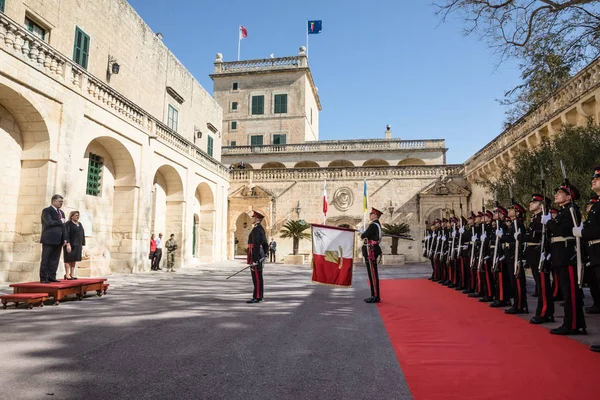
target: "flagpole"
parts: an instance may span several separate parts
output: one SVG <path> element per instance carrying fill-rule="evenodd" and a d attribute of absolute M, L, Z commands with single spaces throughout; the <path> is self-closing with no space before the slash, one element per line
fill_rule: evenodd
<path fill-rule="evenodd" d="M 241 26 L 239 26 L 238 29 L 238 52 L 237 61 L 240 61 L 240 54 L 241 36 Z"/>
<path fill-rule="evenodd" d="M 308 58 L 308 49 L 309 37 L 308 24 L 308 20 L 307 18 L 305 26 L 306 32 L 306 54 Z"/>

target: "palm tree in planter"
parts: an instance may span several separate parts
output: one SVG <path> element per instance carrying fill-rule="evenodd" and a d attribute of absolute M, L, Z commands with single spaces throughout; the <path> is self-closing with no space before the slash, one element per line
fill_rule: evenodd
<path fill-rule="evenodd" d="M 298 254 L 299 241 L 302 239 L 307 239 L 311 237 L 310 233 L 303 232 L 311 226 L 305 222 L 301 220 L 288 220 L 284 225 L 280 232 L 282 238 L 293 238 L 293 256 Z"/>
<path fill-rule="evenodd" d="M 388 235 L 392 235 L 391 252 L 392 255 L 398 255 L 398 247 L 399 239 L 402 238 L 410 239 L 410 227 L 408 223 L 388 224 L 383 224 L 382 232 Z"/>

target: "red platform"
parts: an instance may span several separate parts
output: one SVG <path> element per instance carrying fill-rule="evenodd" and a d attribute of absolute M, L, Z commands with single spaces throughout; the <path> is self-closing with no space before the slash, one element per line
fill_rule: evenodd
<path fill-rule="evenodd" d="M 33 308 L 33 304 L 38 303 L 40 304 L 40 307 L 43 307 L 43 303 L 46 299 L 48 297 L 48 293 L 19 293 L 21 294 L 4 295 L 0 296 L 0 299 L 3 305 L 3 309 L 7 309 L 7 303 L 11 302 L 15 303 L 15 308 L 21 303 L 25 303 L 29 305 L 28 307 L 29 309 Z"/>
<path fill-rule="evenodd" d="M 65 297 L 72 294 L 76 295 L 79 300 L 82 300 L 87 291 L 96 291 L 98 296 L 102 296 L 104 289 L 104 282 L 108 279 L 104 278 L 82 278 L 75 280 L 60 280 L 56 282 L 45 284 L 38 282 L 31 282 L 11 284 L 14 294 L 30 293 L 46 293 L 55 300 L 55 306 Z"/>

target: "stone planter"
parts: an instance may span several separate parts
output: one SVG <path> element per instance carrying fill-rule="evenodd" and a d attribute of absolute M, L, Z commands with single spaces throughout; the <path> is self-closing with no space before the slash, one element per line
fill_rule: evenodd
<path fill-rule="evenodd" d="M 304 255 L 285 255 L 283 259 L 284 264 L 287 264 L 300 265 L 304 263 Z"/>
<path fill-rule="evenodd" d="M 404 265 L 405 263 L 405 256 L 403 255 L 383 255 L 382 258 L 382 265 L 387 266 L 391 266 Z"/>

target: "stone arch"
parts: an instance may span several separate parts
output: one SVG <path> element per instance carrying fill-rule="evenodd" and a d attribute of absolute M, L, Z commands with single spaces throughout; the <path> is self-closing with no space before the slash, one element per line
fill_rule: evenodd
<path fill-rule="evenodd" d="M 192 238 L 192 249 L 193 257 L 205 262 L 210 262 L 214 260 L 215 227 L 216 221 L 216 212 L 215 207 L 214 194 L 208 183 L 202 182 L 197 186 L 194 197 L 194 204 L 193 208 L 194 216 Z"/>
<path fill-rule="evenodd" d="M 424 219 L 422 220 L 430 226 L 435 220 L 435 219 L 440 218 L 443 208 L 438 205 L 433 205 L 435 206 L 431 206 L 424 214 Z"/>
<path fill-rule="evenodd" d="M 182 243 L 184 238 L 183 233 L 185 205 L 184 196 L 184 187 L 182 178 L 178 171 L 172 166 L 168 164 L 164 164 L 157 169 L 154 175 L 153 184 L 152 215 L 151 232 L 156 234 L 163 233 L 163 241 L 167 241 L 172 233 L 179 244 L 175 257 L 176 263 L 175 268 L 177 269 L 181 264 L 183 247 Z"/>
<path fill-rule="evenodd" d="M 136 167 L 130 152 L 117 138 L 101 136 L 93 139 L 78 153 L 81 157 L 79 173 L 71 192 L 76 194 L 80 200 L 78 209 L 81 213 L 81 219 L 87 235 L 83 261 L 79 265 L 82 276 L 91 275 L 104 275 L 114 272 L 133 272 L 140 263 L 134 251 L 137 234 L 134 221 L 138 218 L 137 204 L 139 197 L 139 189 L 136 184 Z M 99 159 L 101 164 L 100 173 L 100 185 L 96 194 L 88 189 L 88 169 L 91 161 L 97 163 Z"/>
<path fill-rule="evenodd" d="M 425 165 L 425 163 L 423 160 L 415 158 L 408 158 L 398 162 L 397 166 L 416 165 Z"/>
<path fill-rule="evenodd" d="M 331 162 L 330 162 L 328 166 L 330 168 L 353 167 L 354 167 L 354 165 L 351 161 L 345 160 L 335 160 Z"/>
<path fill-rule="evenodd" d="M 386 160 L 380 159 L 372 159 L 365 161 L 363 164 L 364 167 L 375 166 L 389 166 L 389 164 Z"/>
<path fill-rule="evenodd" d="M 3 206 L 3 215 L 1 219 L 4 224 L 3 235 L 0 235 L 0 281 L 18 281 L 35 279 L 39 270 L 40 245 L 39 240 L 41 210 L 50 202 L 48 191 L 48 180 L 50 173 L 54 171 L 54 165 L 50 160 L 50 135 L 45 119 L 35 106 L 20 93 L 0 83 L 0 146 L 4 150 L 0 165 L 4 180 L 0 188 L 0 201 Z"/>
<path fill-rule="evenodd" d="M 317 162 L 313 161 L 301 161 L 297 163 L 296 163 L 294 167 L 295 168 L 319 168 L 320 166 Z"/>
<path fill-rule="evenodd" d="M 286 168 L 284 164 L 279 162 L 268 162 L 264 164 L 263 164 L 261 168 L 262 169 L 284 169 Z"/>

